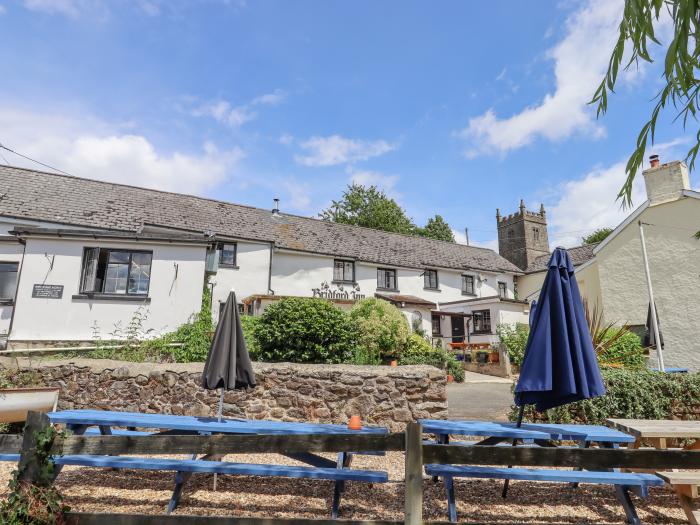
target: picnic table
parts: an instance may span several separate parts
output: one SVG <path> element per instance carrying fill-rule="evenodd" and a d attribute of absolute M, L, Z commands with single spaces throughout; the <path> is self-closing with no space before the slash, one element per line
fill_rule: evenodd
<path fill-rule="evenodd" d="M 600 425 L 544 424 L 523 423 L 519 428 L 515 423 L 449 420 L 420 420 L 424 432 L 436 435 L 434 443 L 455 446 L 513 445 L 526 446 L 561 447 L 560 441 L 574 441 L 578 447 L 586 448 L 595 443 L 604 448 L 617 448 L 621 444 L 632 444 L 636 438 L 618 430 Z M 579 469 L 569 471 L 558 469 L 528 468 L 515 468 L 428 464 L 425 468 L 427 475 L 444 478 L 450 521 L 456 522 L 457 518 L 453 480 L 454 477 L 561 482 L 576 486 L 580 483 L 609 484 L 615 487 L 616 495 L 624 509 L 628 523 L 641 524 L 630 496 L 631 491 L 642 497 L 647 495 L 649 486 L 663 485 L 663 481 L 659 477 L 649 474 L 608 471 L 587 471 Z M 450 435 L 470 436 L 482 439 L 476 441 L 450 441 Z"/>
<path fill-rule="evenodd" d="M 640 448 L 645 442 L 651 444 L 654 448 L 665 450 L 673 439 L 684 443 L 682 448 L 688 450 L 700 450 L 700 421 L 649 420 L 629 419 L 610 419 L 605 422 L 613 428 L 618 429 L 634 436 L 635 441 L 627 447 L 635 449 Z M 699 499 L 700 473 L 696 471 L 690 472 L 664 471 L 656 473 L 674 488 L 689 522 L 693 525 L 700 523 L 700 512 L 693 510 L 693 500 Z"/>
<path fill-rule="evenodd" d="M 341 496 L 344 491 L 346 481 L 388 482 L 388 473 L 380 471 L 373 471 L 350 468 L 354 454 L 377 454 L 371 451 L 340 452 L 336 461 L 311 453 L 287 453 L 283 455 L 304 463 L 310 467 L 262 464 L 246 464 L 221 461 L 222 455 L 206 455 L 199 458 L 194 455 L 187 459 L 132 458 L 126 457 L 81 455 L 55 457 L 58 473 L 63 465 L 73 465 L 172 471 L 176 472 L 173 494 L 168 505 L 168 513 L 172 512 L 178 504 L 184 486 L 194 472 L 204 472 L 244 475 L 275 476 L 335 480 L 332 510 L 332 517 L 337 519 Z M 345 425 L 269 421 L 265 420 L 223 419 L 208 417 L 185 416 L 92 410 L 67 410 L 48 413 L 51 422 L 66 425 L 67 429 L 78 435 L 94 433 L 105 435 L 171 435 L 194 434 L 207 435 L 223 433 L 236 434 L 265 434 L 299 435 L 322 434 L 326 435 L 359 434 L 385 435 L 389 432 L 386 428 L 366 426 L 358 430 L 351 430 Z"/>

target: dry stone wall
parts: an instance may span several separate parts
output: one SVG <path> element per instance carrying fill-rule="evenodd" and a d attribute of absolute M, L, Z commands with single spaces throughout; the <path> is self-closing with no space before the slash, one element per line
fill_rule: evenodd
<path fill-rule="evenodd" d="M 365 422 L 400 430 L 407 422 L 422 418 L 442 419 L 447 417 L 446 379 L 443 371 L 424 365 L 394 367 L 341 365 L 309 365 L 285 363 L 253 363 L 258 387 L 245 391 L 229 391 L 225 393 L 223 409 L 224 416 L 291 421 L 346 423 L 351 415 L 359 414 Z M 220 393 L 205 390 L 199 386 L 203 365 L 199 363 L 175 364 L 136 363 L 103 360 L 74 359 L 69 361 L 47 360 L 31 363 L 41 384 L 60 387 L 59 409 L 97 409 L 205 416 L 215 416 Z M 30 362 L 1 358 L 0 366 L 30 368 Z"/>

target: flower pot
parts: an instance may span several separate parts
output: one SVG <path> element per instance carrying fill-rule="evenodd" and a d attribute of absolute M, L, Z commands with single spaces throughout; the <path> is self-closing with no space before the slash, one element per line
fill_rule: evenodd
<path fill-rule="evenodd" d="M 466 353 L 464 356 L 464 362 L 467 363 L 471 363 L 472 361 L 472 354 L 470 353 Z"/>
<path fill-rule="evenodd" d="M 393 360 L 391 361 L 390 362 L 390 366 L 393 367 L 397 367 L 398 365 L 397 360 Z"/>
<path fill-rule="evenodd" d="M 453 383 L 454 381 L 454 376 L 451 374 L 447 374 L 447 383 Z"/>
<path fill-rule="evenodd" d="M 479 363 L 484 364 L 488 362 L 488 356 L 489 354 L 485 352 L 477 352 L 477 363 Z"/>
<path fill-rule="evenodd" d="M 491 363 L 499 363 L 499 356 L 498 352 L 491 352 L 488 356 L 488 361 Z"/>
<path fill-rule="evenodd" d="M 48 412 L 56 409 L 59 395 L 59 388 L 11 388 L 9 389 L 0 389 L 0 423 L 6 423 L 25 422 L 28 411 Z"/>
<path fill-rule="evenodd" d="M 362 424 L 361 419 L 359 415 L 354 415 L 352 416 L 351 416 L 347 426 L 351 430 L 361 430 L 362 428 Z"/>

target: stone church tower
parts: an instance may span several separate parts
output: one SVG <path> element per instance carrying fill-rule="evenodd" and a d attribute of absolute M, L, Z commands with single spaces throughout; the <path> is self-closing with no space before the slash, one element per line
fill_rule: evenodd
<path fill-rule="evenodd" d="M 550 253 L 548 239 L 546 213 L 542 203 L 539 212 L 534 212 L 526 210 L 524 202 L 521 198 L 519 211 L 507 216 L 501 216 L 499 208 L 496 214 L 497 222 L 499 249 L 499 254 L 523 270 L 536 258 Z"/>

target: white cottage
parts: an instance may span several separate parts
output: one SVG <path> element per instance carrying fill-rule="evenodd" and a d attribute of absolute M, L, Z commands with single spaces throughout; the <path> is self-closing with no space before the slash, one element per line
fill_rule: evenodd
<path fill-rule="evenodd" d="M 176 329 L 200 308 L 204 285 L 212 288 L 212 307 L 215 318 L 230 289 L 235 288 L 243 310 L 256 315 L 269 303 L 285 296 L 326 297 L 345 308 L 361 297 L 380 296 L 402 308 L 412 325 L 436 337 L 459 341 L 465 339 L 492 340 L 496 324 L 502 320 L 527 321 L 527 305 L 516 300 L 515 281 L 522 271 L 492 250 L 345 225 L 203 198 L 0 165 L 0 343 L 14 348 L 88 342 L 96 338 L 122 338 L 135 323 L 145 337 Z"/>

